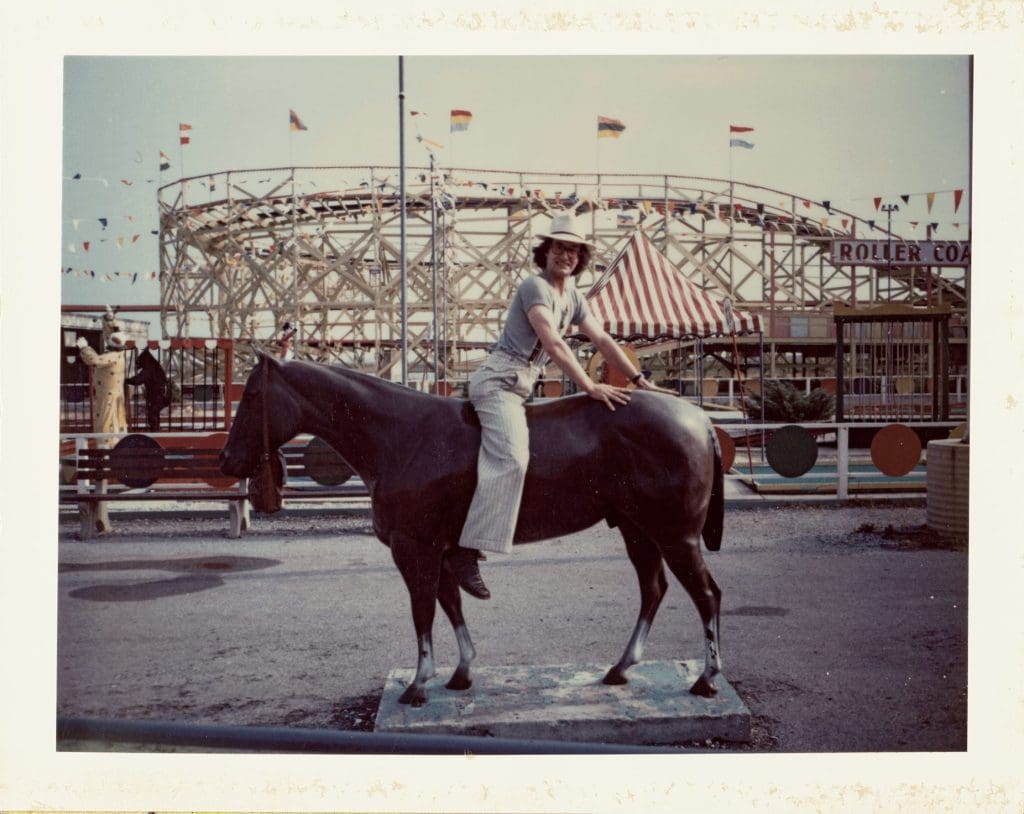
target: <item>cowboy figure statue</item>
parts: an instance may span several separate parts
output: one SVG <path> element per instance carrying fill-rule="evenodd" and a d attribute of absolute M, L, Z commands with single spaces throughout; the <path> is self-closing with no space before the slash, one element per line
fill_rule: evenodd
<path fill-rule="evenodd" d="M 541 271 L 522 280 L 513 296 L 500 337 L 483 364 L 469 378 L 469 396 L 481 424 L 481 443 L 477 466 L 477 484 L 458 545 L 449 552 L 448 561 L 462 588 L 477 598 L 486 599 L 491 595 L 479 573 L 480 550 L 510 554 L 529 458 L 529 442 L 525 404 L 549 358 L 589 397 L 604 403 L 611 410 L 629 403 L 629 389 L 595 382 L 588 376 L 563 338 L 571 324 L 591 340 L 596 350 L 638 388 L 660 390 L 645 378 L 587 308 L 572 279 L 588 265 L 594 245 L 586 239 L 571 212 L 555 215 L 548 235 L 540 235 L 541 241 L 533 250 L 534 263 Z"/>
<path fill-rule="evenodd" d="M 82 336 L 76 342 L 82 361 L 92 369 L 93 398 L 92 421 L 92 432 L 98 433 L 122 434 L 127 432 L 127 424 L 125 400 L 125 353 L 127 337 L 120 322 L 115 319 L 113 312 L 108 309 L 103 321 L 102 335 L 105 348 L 105 353 L 97 353 Z M 111 530 L 105 502 L 96 506 L 96 530 L 104 532 Z M 97 439 L 97 446 L 104 448 L 112 447 L 116 442 L 115 437 Z M 105 491 L 106 483 L 100 483 L 100 491 Z"/>

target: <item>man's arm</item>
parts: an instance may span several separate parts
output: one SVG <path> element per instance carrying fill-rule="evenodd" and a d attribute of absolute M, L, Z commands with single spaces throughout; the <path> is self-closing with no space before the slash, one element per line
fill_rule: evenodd
<path fill-rule="evenodd" d="M 627 389 L 596 383 L 589 377 L 556 329 L 552 321 L 550 309 L 541 303 L 529 308 L 527 316 L 544 350 L 564 373 L 592 398 L 604 402 L 611 410 L 615 410 L 615 404 L 626 404 L 629 400 L 629 393 Z"/>

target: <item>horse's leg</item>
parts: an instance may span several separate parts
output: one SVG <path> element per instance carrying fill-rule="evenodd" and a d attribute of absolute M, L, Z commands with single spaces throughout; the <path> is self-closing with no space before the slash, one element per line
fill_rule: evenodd
<path fill-rule="evenodd" d="M 445 687 L 454 690 L 467 690 L 473 685 L 470 673 L 470 666 L 476 654 L 462 612 L 461 598 L 458 579 L 447 567 L 443 567 L 440 574 L 438 601 L 451 623 L 455 634 L 459 652 L 459 665 Z"/>
<path fill-rule="evenodd" d="M 719 619 L 721 592 L 705 565 L 700 549 L 700 538 L 698 531 L 667 544 L 659 546 L 667 564 L 686 590 L 695 604 L 701 619 L 705 644 L 705 667 L 703 673 L 690 689 L 690 693 L 711 698 L 719 691 L 714 681 L 722 668 L 720 652 Z"/>
<path fill-rule="evenodd" d="M 641 660 L 648 633 L 655 615 L 666 592 L 668 585 L 662 565 L 662 556 L 656 546 L 644 537 L 640 531 L 631 525 L 622 524 L 621 531 L 625 542 L 627 553 L 637 573 L 641 599 L 639 615 L 635 627 L 623 654 L 617 664 L 612 667 L 603 679 L 603 683 L 615 685 L 627 683 L 626 671 Z"/>
<path fill-rule="evenodd" d="M 432 628 L 437 598 L 441 564 L 441 550 L 396 533 L 391 537 L 390 544 L 393 558 L 406 584 L 409 594 L 418 650 L 417 670 L 414 679 L 399 698 L 400 703 L 420 706 L 427 701 L 425 683 L 436 675 L 432 642 Z"/>

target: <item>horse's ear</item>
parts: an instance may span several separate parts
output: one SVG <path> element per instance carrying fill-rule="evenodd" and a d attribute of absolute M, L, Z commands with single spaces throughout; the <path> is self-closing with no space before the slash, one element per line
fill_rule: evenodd
<path fill-rule="evenodd" d="M 279 360 L 273 355 L 262 349 L 260 346 L 254 345 L 253 348 L 258 362 L 265 362 L 274 367 L 278 367 L 280 364 Z"/>

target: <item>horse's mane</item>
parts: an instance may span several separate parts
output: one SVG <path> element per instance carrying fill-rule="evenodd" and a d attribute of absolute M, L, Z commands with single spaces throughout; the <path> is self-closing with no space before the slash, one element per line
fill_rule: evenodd
<path fill-rule="evenodd" d="M 304 360 L 289 360 L 279 362 L 285 368 L 295 368 L 316 371 L 327 374 L 334 378 L 350 381 L 354 380 L 371 390 L 386 393 L 396 398 L 415 399 L 440 403 L 452 403 L 452 398 L 411 389 L 399 383 L 390 381 L 369 373 L 352 369 L 343 365 L 311 362 Z"/>

